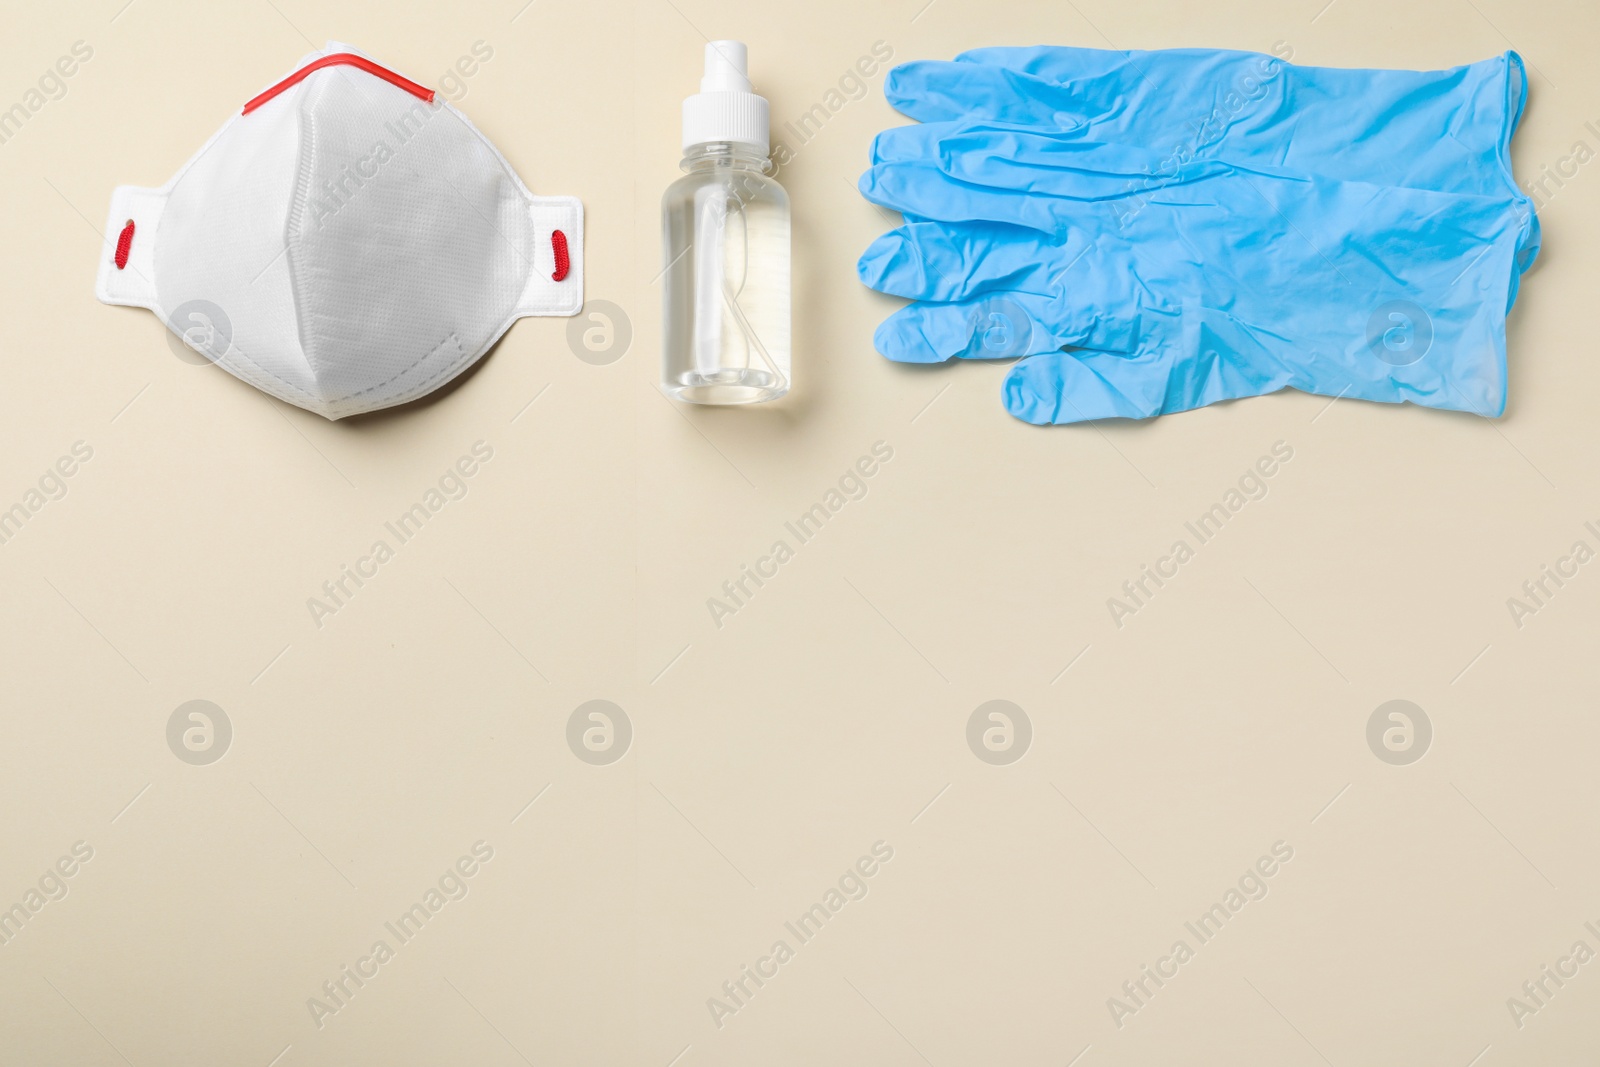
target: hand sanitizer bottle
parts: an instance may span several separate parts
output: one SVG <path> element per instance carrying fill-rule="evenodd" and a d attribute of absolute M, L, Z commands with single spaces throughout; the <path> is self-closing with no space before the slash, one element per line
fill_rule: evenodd
<path fill-rule="evenodd" d="M 754 93 L 747 75 L 747 50 L 743 42 L 723 40 L 707 43 L 700 92 L 683 100 L 683 176 L 666 189 L 662 204 L 664 258 L 662 386 L 669 396 L 693 403 L 723 405 L 758 403 L 782 397 L 791 388 L 790 320 L 790 211 L 787 193 L 766 172 L 771 171 L 768 102 Z"/>

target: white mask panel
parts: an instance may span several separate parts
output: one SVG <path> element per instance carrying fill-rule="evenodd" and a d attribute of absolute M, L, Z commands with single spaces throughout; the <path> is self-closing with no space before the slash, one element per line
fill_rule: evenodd
<path fill-rule="evenodd" d="M 162 189 L 117 188 L 113 196 L 95 294 L 104 302 L 148 307 L 222 368 L 272 395 L 332 419 L 404 403 L 444 385 L 476 361 L 519 316 L 575 314 L 582 306 L 582 207 L 575 197 L 533 197 L 494 146 L 453 106 L 347 48 L 332 43 L 235 115 Z"/>

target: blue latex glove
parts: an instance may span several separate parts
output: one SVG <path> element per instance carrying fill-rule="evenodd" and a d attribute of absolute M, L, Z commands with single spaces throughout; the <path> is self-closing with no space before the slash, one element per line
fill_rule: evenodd
<path fill-rule="evenodd" d="M 880 239 L 863 255 L 859 270 L 867 285 L 920 301 L 885 321 L 875 338 L 884 355 L 911 362 L 1038 354 L 1011 369 L 1003 390 L 1008 411 L 1033 423 L 1151 415 L 1287 388 L 1496 414 L 1505 406 L 1504 316 L 1539 243 L 1531 206 L 1500 169 L 1514 116 L 1503 127 L 1488 178 L 1453 178 L 1459 188 L 1478 182 L 1494 195 L 1466 195 L 1371 182 L 1343 181 L 1260 161 L 1277 157 L 1235 125 L 1213 150 L 1175 162 L 1167 152 L 1089 140 L 1080 129 L 974 121 L 889 131 L 860 187 L 869 199 L 904 212 L 911 224 Z M 1505 109 L 1520 110 L 1521 92 L 1505 95 Z"/>
<path fill-rule="evenodd" d="M 1528 83 L 1523 62 L 1515 51 L 1450 70 L 1424 72 L 1299 66 L 1261 53 L 1195 49 L 1118 52 L 1077 47 L 978 48 L 949 61 L 916 61 L 894 68 L 885 80 L 885 96 L 894 108 L 924 124 L 978 121 L 1013 123 L 1105 141 L 1141 146 L 1162 153 L 1162 162 L 1215 158 L 1271 164 L 1335 178 L 1498 196 L 1511 175 L 1507 146 L 1524 107 Z M 910 157 L 921 143 L 942 133 L 925 125 L 886 130 L 874 147 L 874 162 Z"/>

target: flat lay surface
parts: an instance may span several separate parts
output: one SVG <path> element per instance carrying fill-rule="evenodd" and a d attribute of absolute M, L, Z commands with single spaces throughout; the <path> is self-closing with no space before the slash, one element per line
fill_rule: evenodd
<path fill-rule="evenodd" d="M 1570 1064 L 1600 1057 L 1600 789 L 1595 774 L 1600 525 L 1592 291 L 1600 256 L 1600 11 L 1574 2 L 1028 3 L 928 0 L 756 7 L 689 0 L 611 3 L 99 0 L 13 10 L 0 46 L 6 388 L 0 398 L 0 722 L 0 1063 L 9 1064 L 856 1064 Z M 1510 156 L 1543 226 L 1543 247 L 1507 323 L 1508 401 L 1502 418 L 1286 392 L 1137 421 L 1027 426 L 1000 403 L 1006 363 L 898 364 L 873 351 L 874 329 L 906 302 L 863 287 L 856 259 L 901 218 L 856 191 L 875 133 L 907 122 L 882 95 L 892 66 L 988 45 L 1249 49 L 1305 64 L 1433 70 L 1518 51 L 1527 65 L 1528 105 Z M 453 103 L 492 143 L 534 195 L 580 198 L 583 314 L 520 319 L 477 366 L 437 395 L 334 423 L 258 391 L 183 346 L 150 312 L 95 300 L 96 267 L 118 247 L 105 222 L 115 186 L 160 187 L 245 103 L 329 41 L 344 42 Z M 761 408 L 686 407 L 661 395 L 661 194 L 678 176 L 680 112 L 713 37 L 744 40 L 792 211 L 793 390 Z"/>

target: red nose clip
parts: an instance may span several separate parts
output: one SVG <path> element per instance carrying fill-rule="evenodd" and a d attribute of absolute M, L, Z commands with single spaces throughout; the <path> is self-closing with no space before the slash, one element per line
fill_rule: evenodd
<path fill-rule="evenodd" d="M 348 53 L 338 53 L 324 56 L 300 68 L 246 103 L 242 113 L 247 115 L 289 88 L 297 84 L 315 71 L 334 65 L 349 65 L 378 77 L 429 103 L 433 102 L 435 96 L 434 92 L 362 57 Z"/>

